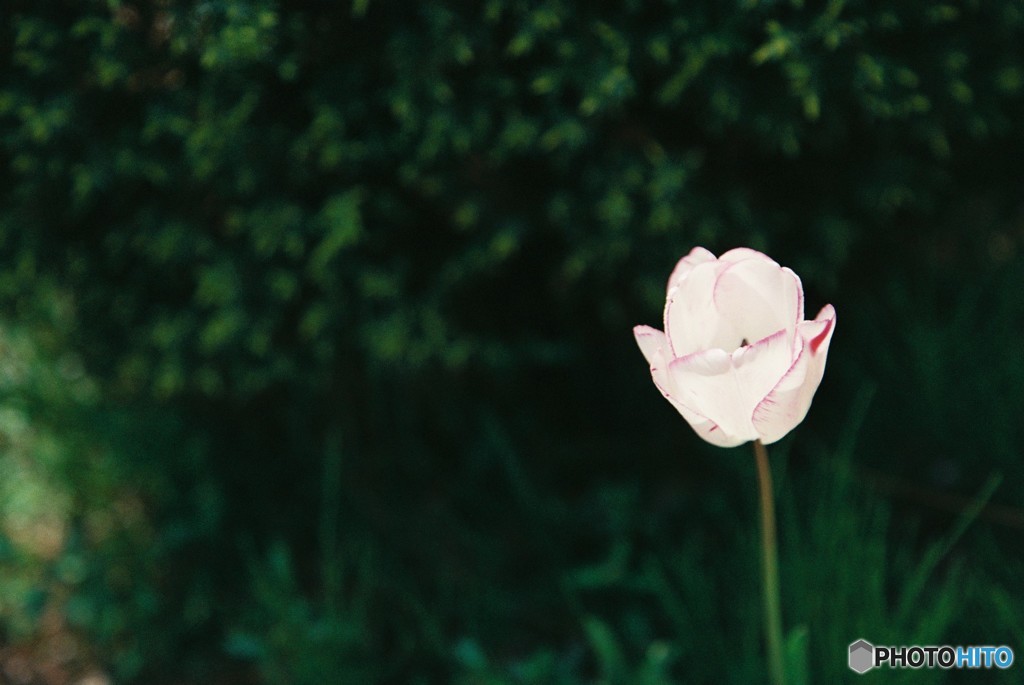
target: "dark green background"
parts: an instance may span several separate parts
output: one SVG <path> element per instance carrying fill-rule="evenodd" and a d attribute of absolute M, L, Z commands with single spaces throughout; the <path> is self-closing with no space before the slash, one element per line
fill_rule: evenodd
<path fill-rule="evenodd" d="M 522 684 L 763 682 L 753 460 L 747 450 L 704 446 L 654 388 L 630 328 L 660 322 L 666 277 L 692 246 L 759 248 L 802 275 L 809 315 L 831 302 L 839 314 L 825 379 L 806 422 L 772 450 L 782 527 L 782 581 L 792 683 L 847 680 L 846 645 L 861 636 L 878 644 L 1009 644 L 1024 658 L 1022 409 L 1024 285 L 1024 10 L 1018 2 L 514 2 L 8 0 L 0 11 L 0 633 L 6 657 L 25 655 L 39 683 L 52 662 L 70 679 L 95 671 L 123 683 L 401 683 Z M 952 682 L 962 675 L 923 671 L 871 674 L 866 680 Z"/>

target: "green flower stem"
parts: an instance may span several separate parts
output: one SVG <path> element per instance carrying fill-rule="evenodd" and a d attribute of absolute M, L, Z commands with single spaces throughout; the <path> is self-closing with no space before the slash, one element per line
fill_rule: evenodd
<path fill-rule="evenodd" d="M 763 573 L 764 591 L 764 617 L 770 682 L 774 685 L 784 685 L 785 681 L 783 662 L 782 627 L 776 529 L 772 480 L 766 448 L 760 440 L 756 440 L 753 445 L 757 466 L 760 495 Z"/>

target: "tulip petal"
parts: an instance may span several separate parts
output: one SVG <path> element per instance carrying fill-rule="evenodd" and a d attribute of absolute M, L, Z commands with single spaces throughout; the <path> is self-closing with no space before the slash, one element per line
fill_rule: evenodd
<path fill-rule="evenodd" d="M 771 391 L 756 407 L 753 413 L 753 423 L 762 441 L 767 445 L 782 438 L 805 418 L 816 390 L 822 379 L 829 346 L 835 325 L 835 309 L 830 305 L 825 305 L 814 321 L 805 321 L 798 325 L 796 343 L 799 347 L 796 358 L 791 367 Z"/>
<path fill-rule="evenodd" d="M 679 283 L 683 280 L 696 265 L 706 262 L 712 262 L 716 260 L 715 255 L 708 250 L 702 247 L 694 247 L 689 254 L 681 258 L 670 275 L 667 286 L 667 293 L 670 294 L 674 287 L 678 287 Z"/>
<path fill-rule="evenodd" d="M 715 445 L 727 447 L 741 444 L 721 430 L 717 424 L 681 403 L 678 398 L 678 390 L 669 372 L 669 351 L 666 337 L 663 332 L 648 326 L 634 326 L 634 335 L 641 350 L 650 365 L 652 377 L 656 386 L 667 399 L 702 438 Z"/>
<path fill-rule="evenodd" d="M 698 263 L 669 295 L 665 309 L 665 331 L 675 357 L 683 357 L 696 352 L 713 348 L 726 349 L 730 352 L 738 347 L 743 337 L 730 318 L 723 317 L 712 296 L 721 266 L 718 262 Z"/>
<path fill-rule="evenodd" d="M 759 437 L 751 422 L 752 411 L 757 402 L 743 391 L 731 355 L 723 350 L 715 348 L 673 360 L 669 367 L 670 381 L 674 387 L 678 402 L 692 411 L 716 423 L 725 436 L 721 444 L 736 445 Z"/>
<path fill-rule="evenodd" d="M 662 350 L 668 348 L 667 338 L 663 332 L 646 325 L 639 325 L 634 327 L 634 332 L 635 338 L 644 356 L 650 365 L 654 365 Z"/>
<path fill-rule="evenodd" d="M 778 268 L 779 264 L 763 253 L 753 249 L 744 247 L 739 247 L 730 250 L 722 254 L 718 259 L 724 262 L 735 262 L 748 259 L 754 259 L 768 263 Z"/>
<path fill-rule="evenodd" d="M 641 350 L 649 364 L 652 378 L 664 397 L 674 404 L 685 417 L 684 407 L 679 406 L 675 397 L 674 387 L 669 371 L 671 355 L 664 332 L 643 325 L 634 327 L 634 335 Z M 705 418 L 692 413 L 686 420 L 704 421 Z"/>
<path fill-rule="evenodd" d="M 756 342 L 733 352 L 732 359 L 737 381 L 748 405 L 754 407 L 772 391 L 791 368 L 793 361 L 793 346 L 785 330 L 781 330 Z"/>
<path fill-rule="evenodd" d="M 712 421 L 708 420 L 696 424 L 688 420 L 691 426 L 699 437 L 716 446 L 723 447 L 734 447 L 743 444 L 749 440 L 740 436 L 728 434 Z"/>
<path fill-rule="evenodd" d="M 724 349 L 732 350 L 739 346 L 741 340 L 755 341 L 766 337 L 784 328 L 791 334 L 803 316 L 803 299 L 802 286 L 796 274 L 787 268 L 780 267 L 770 260 L 749 258 L 729 263 L 718 275 L 713 290 L 713 299 L 721 317 L 736 323 L 735 328 L 742 337 Z"/>

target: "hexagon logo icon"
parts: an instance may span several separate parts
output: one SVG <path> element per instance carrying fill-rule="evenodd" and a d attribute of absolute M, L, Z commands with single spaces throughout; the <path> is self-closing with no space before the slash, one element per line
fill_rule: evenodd
<path fill-rule="evenodd" d="M 874 654 L 874 646 L 863 639 L 860 639 L 849 645 L 849 668 L 859 674 L 862 674 L 873 668 Z"/>

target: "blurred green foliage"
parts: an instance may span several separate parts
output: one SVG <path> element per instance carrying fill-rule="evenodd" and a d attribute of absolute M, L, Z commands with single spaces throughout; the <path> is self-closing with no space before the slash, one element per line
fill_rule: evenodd
<path fill-rule="evenodd" d="M 1022 643 L 1024 606 L 1018 592 L 1024 465 L 1020 457 L 1024 364 L 1015 343 L 1024 327 L 1024 213 L 1018 181 L 1024 145 L 1024 11 L 1018 2 L 824 2 L 439 2 L 8 0 L 0 17 L 0 293 L 4 315 L 0 387 L 0 640 L 22 646 L 59 631 L 82 641 L 73 669 L 102 668 L 121 682 L 351 682 L 476 684 L 758 682 L 761 670 L 751 465 L 745 451 L 720 452 L 700 444 L 653 389 L 629 328 L 658 321 L 668 271 L 691 246 L 761 248 L 803 276 L 810 314 L 831 301 L 840 315 L 829 371 L 807 423 L 773 453 L 783 482 L 783 581 L 793 675 L 814 682 L 842 679 L 846 645 L 854 639 Z"/>

